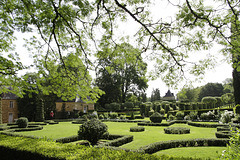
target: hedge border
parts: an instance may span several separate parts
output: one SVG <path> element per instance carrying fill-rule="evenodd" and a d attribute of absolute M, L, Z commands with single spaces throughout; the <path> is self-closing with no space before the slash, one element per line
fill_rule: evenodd
<path fill-rule="evenodd" d="M 156 142 L 139 148 L 139 152 L 151 154 L 159 151 L 172 148 L 185 147 L 189 147 L 206 146 L 225 146 L 229 143 L 229 139 L 186 139 L 184 140 L 174 140 L 166 141 Z"/>
<path fill-rule="evenodd" d="M 218 138 L 230 138 L 232 135 L 231 131 L 217 131 L 219 132 L 215 132 L 215 136 Z"/>
<path fill-rule="evenodd" d="M 190 134 L 190 128 L 182 127 L 167 127 L 169 128 L 164 128 L 165 135 L 166 134 Z"/>
<path fill-rule="evenodd" d="M 145 128 L 144 127 L 134 126 L 135 127 L 130 127 L 130 132 L 141 132 L 145 131 Z"/>
<path fill-rule="evenodd" d="M 184 123 L 185 124 L 189 121 L 185 120 L 175 120 L 165 123 L 145 123 L 141 122 L 137 124 L 140 126 L 170 126 L 176 123 Z"/>

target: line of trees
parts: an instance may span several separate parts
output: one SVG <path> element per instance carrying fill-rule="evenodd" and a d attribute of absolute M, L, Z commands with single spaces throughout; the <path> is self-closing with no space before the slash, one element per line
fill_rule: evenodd
<path fill-rule="evenodd" d="M 223 83 L 224 84 L 218 83 L 208 83 L 205 85 L 200 87 L 192 88 L 183 88 L 177 95 L 178 100 L 184 102 L 200 102 L 204 100 L 204 97 L 206 101 L 206 97 L 221 97 L 221 100 L 226 104 L 234 103 L 233 87 L 233 83 L 231 77 L 230 79 L 226 79 Z M 212 99 L 210 98 L 209 98 L 207 99 Z"/>

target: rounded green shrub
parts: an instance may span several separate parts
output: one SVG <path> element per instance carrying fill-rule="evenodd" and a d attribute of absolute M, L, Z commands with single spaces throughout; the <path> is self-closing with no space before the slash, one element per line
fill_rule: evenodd
<path fill-rule="evenodd" d="M 165 135 L 166 134 L 189 134 L 190 132 L 190 128 L 180 127 L 167 127 L 169 128 L 164 128 Z"/>
<path fill-rule="evenodd" d="M 27 128 L 28 126 L 28 119 L 25 117 L 21 117 L 17 120 L 16 124 L 17 124 L 19 128 Z"/>
<path fill-rule="evenodd" d="M 104 119 L 104 115 L 102 114 L 100 114 L 99 117 L 99 119 Z"/>
<path fill-rule="evenodd" d="M 163 118 L 163 117 L 160 113 L 156 112 L 154 113 L 150 116 L 150 120 L 154 123 L 161 123 Z"/>
<path fill-rule="evenodd" d="M 136 127 L 131 127 L 130 130 L 130 132 L 141 132 L 145 131 L 145 127 L 144 127 L 134 126 Z"/>
<path fill-rule="evenodd" d="M 184 118 L 184 112 L 180 112 L 182 111 L 176 113 L 176 119 L 179 120 L 183 120 Z"/>
<path fill-rule="evenodd" d="M 92 119 L 82 124 L 79 129 L 78 134 L 79 138 L 82 139 L 88 140 L 92 145 L 96 145 L 99 139 L 108 133 L 107 131 L 108 129 L 107 125 L 96 119 Z"/>

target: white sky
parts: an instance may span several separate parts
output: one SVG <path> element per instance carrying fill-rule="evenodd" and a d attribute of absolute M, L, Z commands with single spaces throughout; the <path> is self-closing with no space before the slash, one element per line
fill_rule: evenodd
<path fill-rule="evenodd" d="M 206 71 L 205 79 L 200 82 L 202 83 L 193 83 L 194 88 L 195 87 L 199 86 L 204 85 L 209 82 L 216 82 L 221 83 L 227 78 L 231 78 L 232 76 L 232 70 L 231 65 L 226 63 L 227 62 L 221 62 L 220 58 L 219 58 L 217 66 L 212 70 Z M 162 15 L 165 15 L 167 19 L 169 16 L 173 15 L 175 10 L 170 4 L 164 3 L 166 1 L 162 1 L 158 0 L 151 11 L 156 17 L 162 17 Z M 22 47 L 24 43 L 22 39 L 23 37 L 25 38 L 29 35 L 24 34 L 20 34 L 18 33 L 17 35 L 18 39 L 16 42 L 16 50 L 20 55 L 20 57 L 23 63 L 24 64 L 28 65 L 28 64 L 32 63 L 32 59 L 29 56 L 28 51 L 24 48 Z M 149 81 L 148 85 L 149 85 L 148 89 L 146 91 L 148 97 L 150 97 L 152 92 L 153 88 L 159 88 L 161 93 L 160 92 L 161 96 L 164 96 L 168 89 L 168 87 L 164 84 L 160 78 L 154 81 Z M 135 34 L 137 24 L 133 21 L 129 21 L 125 27 L 123 29 L 121 25 L 121 29 L 123 31 L 118 33 L 122 34 Z M 177 90 L 170 88 L 171 91 L 176 95 L 179 90 L 180 89 L 181 89 L 184 84 L 183 82 L 183 84 L 179 84 L 179 89 Z M 211 49 L 211 53 L 213 52 L 217 54 L 219 54 L 218 46 L 216 46 Z M 148 69 L 149 71 L 152 69 L 149 65 Z"/>

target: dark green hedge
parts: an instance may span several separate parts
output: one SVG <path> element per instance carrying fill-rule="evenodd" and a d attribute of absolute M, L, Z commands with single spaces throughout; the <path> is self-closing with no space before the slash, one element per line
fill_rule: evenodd
<path fill-rule="evenodd" d="M 167 127 L 169 128 L 164 128 L 164 132 L 167 134 L 189 134 L 190 132 L 190 128 L 180 127 Z"/>
<path fill-rule="evenodd" d="M 226 144 L 230 141 L 227 139 L 190 139 L 188 140 L 179 140 L 163 141 L 150 144 L 140 148 L 139 151 L 140 152 L 147 153 L 151 154 L 159 151 L 162 150 L 173 148 L 182 147 L 189 147 L 206 146 L 226 146 Z"/>
<path fill-rule="evenodd" d="M 233 134 L 229 131 L 218 131 L 220 132 L 216 132 L 215 134 L 217 138 L 230 138 L 232 135 Z"/>
<path fill-rule="evenodd" d="M 130 130 L 130 132 L 141 132 L 145 131 L 145 128 L 144 127 L 134 126 L 136 127 L 131 127 Z"/>
<path fill-rule="evenodd" d="M 15 132 L 30 131 L 41 130 L 44 128 L 42 126 L 36 125 L 30 125 L 26 128 L 19 128 L 15 126 L 10 126 L 6 128 L 8 129 L 3 132 Z"/>
<path fill-rule="evenodd" d="M 220 126 L 224 126 L 222 127 L 226 126 L 230 126 L 226 124 L 215 124 L 203 123 L 189 122 L 187 124 L 192 126 L 199 127 L 215 128 L 219 127 Z"/>
<path fill-rule="evenodd" d="M 57 139 L 56 138 L 56 142 L 63 143 L 68 143 L 80 140 L 78 136 L 79 135 L 75 135 L 73 136 L 65 137 Z"/>
<path fill-rule="evenodd" d="M 98 146 L 111 146 L 118 147 L 122 145 L 133 141 L 133 136 L 131 135 L 123 135 L 125 136 L 120 135 L 116 135 L 113 137 L 118 137 L 117 139 L 113 139 L 113 140 L 107 142 L 100 145 Z M 112 139 L 111 137 L 110 139 Z"/>
<path fill-rule="evenodd" d="M 189 121 L 183 120 L 175 120 L 165 123 L 149 123 L 139 122 L 138 125 L 141 126 L 170 126 L 176 123 L 184 123 L 185 124 Z"/>
<path fill-rule="evenodd" d="M 163 158 L 152 155 L 145 154 L 139 153 L 122 151 L 122 150 L 117 151 L 104 148 L 87 147 L 80 145 L 64 144 L 58 143 L 51 141 L 47 141 L 36 139 L 31 139 L 23 137 L 15 137 L 3 135 L 0 135 L 0 146 L 1 160 L 7 160 L 11 159 L 22 160 L 64 160 L 66 159 L 84 160 L 92 159 L 97 160 L 122 159 L 136 159 L 143 160 L 147 159 L 156 160 L 160 158 L 164 160 L 171 159 L 167 157 Z"/>

